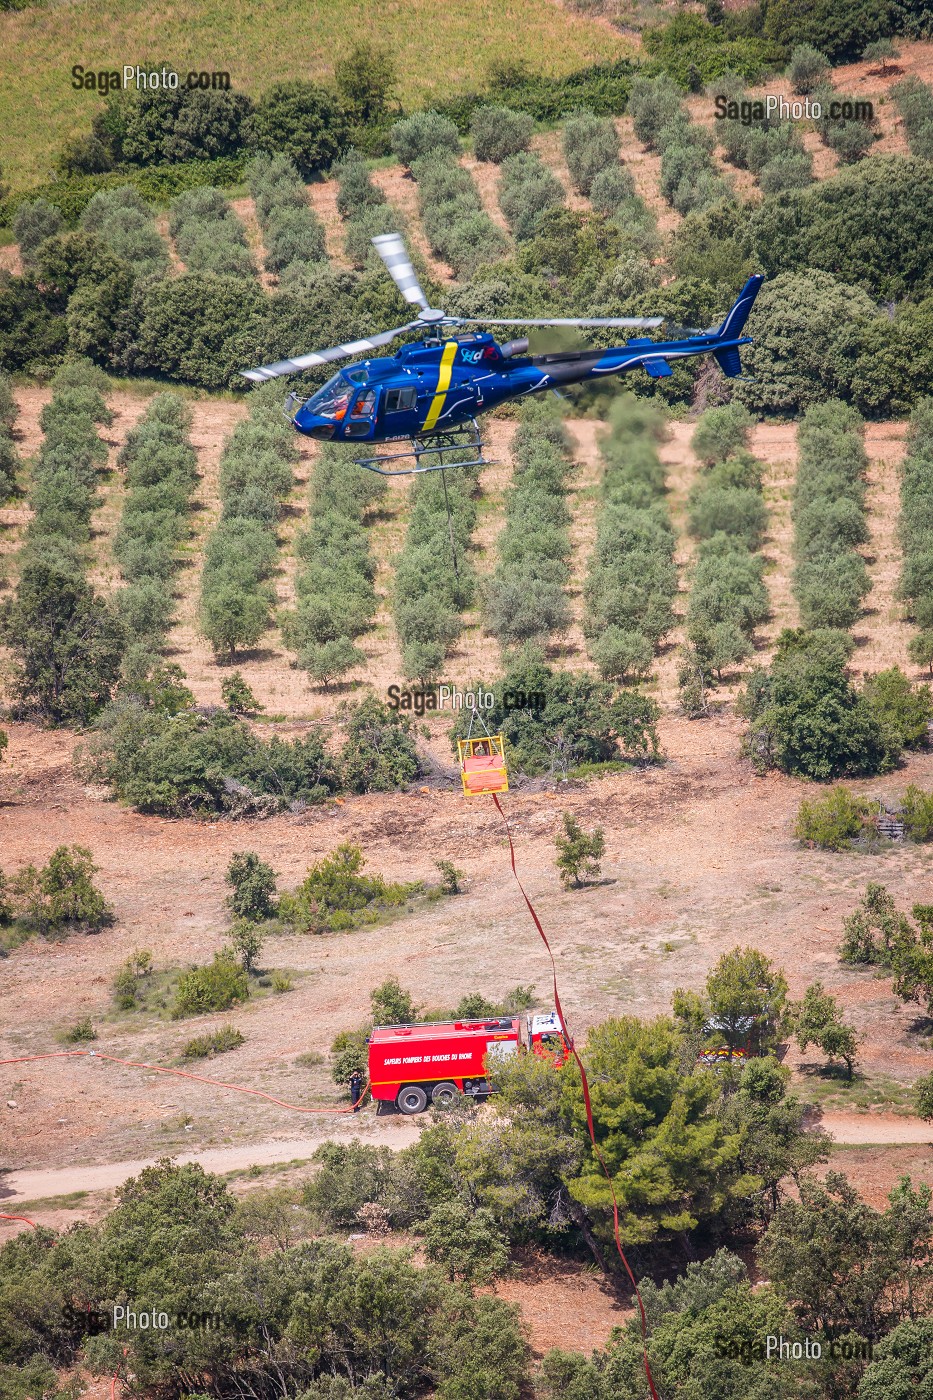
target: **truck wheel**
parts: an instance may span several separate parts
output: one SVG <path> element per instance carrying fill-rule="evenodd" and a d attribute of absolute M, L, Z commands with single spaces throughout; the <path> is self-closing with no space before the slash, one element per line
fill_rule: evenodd
<path fill-rule="evenodd" d="M 398 1108 L 405 1114 L 409 1115 L 421 1112 L 427 1107 L 427 1095 L 423 1089 L 416 1085 L 410 1085 L 402 1088 L 399 1093 L 396 1100 Z"/>
<path fill-rule="evenodd" d="M 455 1084 L 448 1082 L 436 1084 L 431 1095 L 432 1103 L 444 1108 L 448 1107 L 460 1097 L 460 1093 Z"/>

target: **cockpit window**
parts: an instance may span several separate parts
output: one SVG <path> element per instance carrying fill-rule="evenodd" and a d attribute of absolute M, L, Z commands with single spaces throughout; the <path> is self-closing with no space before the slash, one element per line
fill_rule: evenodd
<path fill-rule="evenodd" d="M 340 421 L 345 417 L 350 400 L 356 392 L 355 386 L 349 383 L 342 373 L 334 376 L 313 396 L 308 400 L 306 406 L 308 410 L 318 416 Z"/>

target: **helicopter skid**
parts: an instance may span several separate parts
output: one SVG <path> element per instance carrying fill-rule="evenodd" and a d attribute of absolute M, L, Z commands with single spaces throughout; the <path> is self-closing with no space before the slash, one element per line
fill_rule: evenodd
<path fill-rule="evenodd" d="M 409 440 L 411 445 L 408 450 L 355 460 L 358 466 L 384 476 L 395 476 L 488 465 L 491 460 L 483 456 L 483 443 L 476 420 L 470 420 L 472 426 L 413 436 Z M 414 459 L 415 466 L 401 468 L 386 468 L 381 464 Z M 450 460 L 459 455 L 462 460 Z"/>

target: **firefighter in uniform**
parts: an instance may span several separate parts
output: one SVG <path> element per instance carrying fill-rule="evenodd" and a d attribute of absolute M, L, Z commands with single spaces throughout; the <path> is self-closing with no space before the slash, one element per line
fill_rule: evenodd
<path fill-rule="evenodd" d="M 349 1093 L 354 1112 L 360 1111 L 360 1101 L 362 1097 L 363 1085 L 363 1078 L 361 1073 L 357 1070 L 352 1073 L 349 1080 Z"/>

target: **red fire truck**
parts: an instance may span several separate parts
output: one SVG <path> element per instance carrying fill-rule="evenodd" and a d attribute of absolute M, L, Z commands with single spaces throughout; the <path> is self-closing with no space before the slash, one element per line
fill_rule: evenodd
<path fill-rule="evenodd" d="M 567 1051 L 558 1018 L 554 1012 L 524 1016 L 376 1027 L 368 1043 L 368 1064 L 371 1095 L 376 1101 L 394 1102 L 404 1114 L 422 1112 L 430 1102 L 441 1105 L 449 1104 L 460 1094 L 482 1096 L 491 1092 L 486 1073 L 487 1061 L 528 1051 L 552 1059 L 557 1068 L 565 1062 Z"/>

